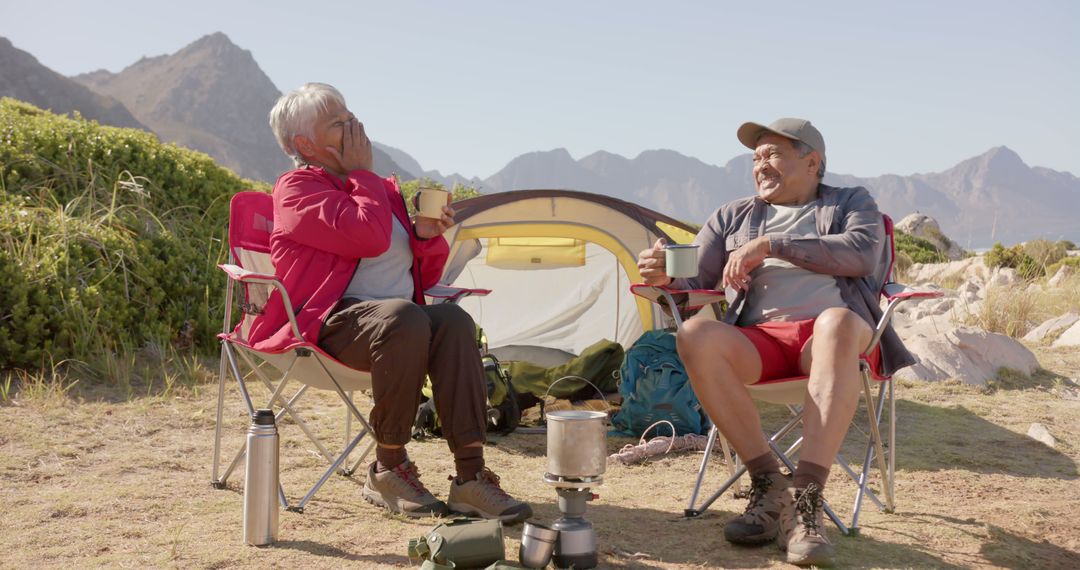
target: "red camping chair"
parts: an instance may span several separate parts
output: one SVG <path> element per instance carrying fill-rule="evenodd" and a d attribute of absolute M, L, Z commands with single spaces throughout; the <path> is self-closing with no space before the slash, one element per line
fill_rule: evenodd
<path fill-rule="evenodd" d="M 255 316 L 260 313 L 273 290 L 277 290 L 284 302 L 295 339 L 302 339 L 289 296 L 282 283 L 275 278 L 270 256 L 270 235 L 273 228 L 273 200 L 269 193 L 249 191 L 236 194 L 231 200 L 229 230 L 229 263 L 218 266 L 228 275 L 223 332 L 219 335 L 222 345 L 213 462 L 212 483 L 215 488 L 224 488 L 227 479 L 245 455 L 243 446 L 220 476 L 222 427 L 226 377 L 229 372 L 237 382 L 247 413 L 254 413 L 255 407 L 247 385 L 253 376 L 271 394 L 266 408 L 280 407 L 275 416 L 278 421 L 286 414 L 297 424 L 330 466 L 296 506 L 290 506 L 283 490 L 279 487 L 279 500 L 284 508 L 300 512 L 336 469 L 347 476 L 354 472 L 375 444 L 374 436 L 366 449 L 351 467 L 342 469 L 349 455 L 371 429 L 366 419 L 354 405 L 353 391 L 371 389 L 371 378 L 368 372 L 349 368 L 308 340 L 299 340 L 278 352 L 263 352 L 252 348 L 246 340 Z M 316 436 L 296 409 L 296 403 L 309 387 L 335 391 L 346 406 L 344 449 L 335 457 Z M 470 295 L 487 295 L 491 291 L 480 289 L 465 289 L 438 285 L 424 292 L 435 301 L 453 302 Z M 234 287 L 238 283 L 244 292 L 239 305 L 243 318 L 235 328 L 231 328 Z M 299 381 L 301 387 L 287 400 L 283 394 L 290 380 Z M 351 435 L 351 421 L 354 416 L 362 427 L 355 436 Z M 241 372 L 240 361 L 247 365 L 248 375 Z M 280 374 L 276 384 L 268 375 Z"/>
<path fill-rule="evenodd" d="M 875 327 L 872 339 L 860 358 L 865 406 L 867 410 L 869 432 L 861 469 L 857 473 L 840 453 L 836 461 L 857 485 L 850 525 L 845 524 L 826 502 L 824 511 L 844 534 L 857 533 L 859 515 L 864 497 L 868 497 L 884 512 L 894 511 L 895 439 L 896 418 L 893 382 L 873 368 L 866 355 L 874 352 L 898 305 L 906 300 L 941 297 L 942 291 L 918 291 L 893 281 L 895 250 L 892 219 L 883 214 L 886 242 L 876 281 L 881 296 L 889 301 L 881 318 Z M 792 418 L 768 439 L 769 446 L 779 459 L 793 472 L 796 466 L 790 457 L 803 444 L 801 435 L 785 450 L 780 449 L 779 442 L 801 422 L 808 377 L 799 376 L 768 381 L 748 386 L 751 396 L 762 401 L 786 405 L 792 413 Z M 697 517 L 706 510 L 746 472 L 746 467 L 728 461 L 732 474 L 716 491 L 701 503 L 697 503 L 712 450 L 718 438 L 721 442 L 725 457 L 731 457 L 726 441 L 714 425 L 709 432 L 706 449 L 688 505 L 684 512 L 686 517 Z M 685 309 L 695 311 L 706 305 L 713 305 L 717 316 L 723 315 L 718 306 L 724 299 L 723 292 L 712 290 L 679 290 L 636 283 L 630 288 L 635 294 L 670 307 L 676 307 L 674 295 L 688 294 Z M 879 468 L 885 499 L 884 504 L 868 486 L 868 476 L 874 460 Z M 883 442 L 879 427 L 886 401 L 888 405 L 888 443 Z M 682 327 L 683 320 L 677 309 L 671 312 L 677 327 Z M 876 401 L 873 394 L 871 381 L 878 384 Z"/>

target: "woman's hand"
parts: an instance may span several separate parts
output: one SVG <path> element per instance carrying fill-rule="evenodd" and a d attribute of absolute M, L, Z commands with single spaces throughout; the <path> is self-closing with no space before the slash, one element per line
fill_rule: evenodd
<path fill-rule="evenodd" d="M 455 210 L 448 204 L 442 207 L 442 216 L 439 218 L 430 218 L 417 215 L 413 217 L 414 229 L 416 236 L 422 239 L 430 239 L 442 235 L 447 229 L 455 224 L 454 218 Z"/>

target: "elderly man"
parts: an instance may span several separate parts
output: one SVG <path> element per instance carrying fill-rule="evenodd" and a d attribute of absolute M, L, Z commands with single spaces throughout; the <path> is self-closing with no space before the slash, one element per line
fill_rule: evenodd
<path fill-rule="evenodd" d="M 881 260 L 884 227 L 874 200 L 864 188 L 836 188 L 820 183 L 825 171 L 825 145 L 821 133 L 807 120 L 786 118 L 765 126 L 749 122 L 738 128 L 738 139 L 753 151 L 753 174 L 758 195 L 730 202 L 713 213 L 694 240 L 700 247 L 698 276 L 673 282 L 678 288 L 725 288 L 736 293 L 722 321 L 688 320 L 678 333 L 677 346 L 695 391 L 713 421 L 745 461 L 752 480 L 749 504 L 744 513 L 724 526 L 725 539 L 736 544 L 761 544 L 776 539 L 792 564 L 821 565 L 830 563 L 834 552 L 823 527 L 822 494 L 832 464 L 853 417 L 860 393 L 859 354 L 869 343 L 879 312 L 877 293 L 865 278 L 873 273 Z M 765 380 L 809 374 L 805 404 L 804 441 L 793 477 L 782 474 L 762 432 L 759 414 L 745 386 Z M 665 272 L 661 241 L 639 255 L 638 266 L 646 283 L 665 286 L 672 282 Z M 891 329 L 882 340 L 880 354 L 871 355 L 888 374 L 913 360 Z"/>
<path fill-rule="evenodd" d="M 348 366 L 371 371 L 375 404 L 369 417 L 378 445 L 361 494 L 369 502 L 407 516 L 446 515 L 452 511 L 517 523 L 531 516 L 531 507 L 504 492 L 496 475 L 484 466 L 483 447 L 486 422 L 486 385 L 476 343 L 474 323 L 466 312 L 454 304 L 425 305 L 423 291 L 438 281 L 448 254 L 448 245 L 442 234 L 453 224 L 454 209 L 444 206 L 442 218 L 410 217 L 394 179 L 383 179 L 372 172 L 372 145 L 362 125 L 348 109 L 341 94 L 328 84 L 310 83 L 280 97 L 270 114 L 270 124 L 283 151 L 295 160 L 297 168 L 281 175 L 273 189 L 274 219 L 270 250 L 276 274 L 290 293 L 302 334 Z M 420 481 L 418 470 L 405 453 L 426 373 L 431 376 L 435 403 L 456 468 L 446 504 L 434 497 Z M 275 294 L 251 329 L 250 341 L 257 346 L 292 336 L 280 298 Z"/>

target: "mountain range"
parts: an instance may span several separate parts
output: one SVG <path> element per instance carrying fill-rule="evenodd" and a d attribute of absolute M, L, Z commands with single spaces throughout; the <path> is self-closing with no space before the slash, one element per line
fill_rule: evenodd
<path fill-rule="evenodd" d="M 221 32 L 203 37 L 173 54 L 143 58 L 117 73 L 101 70 L 66 78 L 0 37 L 0 96 L 11 96 L 60 113 L 75 112 L 102 123 L 150 130 L 163 140 L 204 151 L 242 176 L 270 182 L 292 165 L 278 147 L 267 122 L 267 113 L 281 93 L 261 69 L 251 52 L 235 45 Z M 1027 165 L 1014 151 L 1001 145 L 939 173 L 861 177 L 827 172 L 825 184 L 868 187 L 882 209 L 896 220 L 918 211 L 935 217 L 946 234 L 965 248 L 982 248 L 995 242 L 1012 243 L 1039 237 L 1080 241 L 1080 181 L 1073 174 Z M 451 186 L 462 183 L 486 193 L 529 188 L 567 188 L 619 197 L 693 223 L 702 223 L 714 209 L 726 201 L 753 194 L 751 154 L 738 155 L 719 167 L 668 149 L 647 150 L 632 159 L 601 150 L 576 160 L 565 148 L 527 153 L 511 160 L 505 167 L 484 179 L 427 170 L 405 151 L 375 142 L 375 171 L 383 175 L 395 174 L 404 180 L 423 176 Z"/>
<path fill-rule="evenodd" d="M 292 167 L 292 162 L 280 149 L 268 124 L 268 112 L 281 93 L 259 66 L 250 52 L 237 46 L 223 33 L 214 33 L 201 38 L 173 54 L 142 58 L 118 73 L 100 70 L 67 78 L 41 64 L 30 54 L 15 47 L 6 38 L 0 38 L 0 96 L 10 96 L 59 113 L 69 113 L 77 109 L 84 117 L 109 125 L 140 128 L 154 132 L 161 140 L 202 151 L 241 176 L 272 183 L 280 173 Z M 396 174 L 404 180 L 413 176 L 381 151 L 375 150 L 375 170 L 384 175 Z"/>

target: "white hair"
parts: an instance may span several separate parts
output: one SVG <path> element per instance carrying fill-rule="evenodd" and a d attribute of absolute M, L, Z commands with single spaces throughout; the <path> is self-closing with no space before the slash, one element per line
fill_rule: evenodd
<path fill-rule="evenodd" d="M 815 150 L 810 145 L 800 140 L 788 139 L 799 154 L 800 158 L 804 157 Z M 819 152 L 820 160 L 819 166 L 816 175 L 819 180 L 823 179 L 825 172 L 825 159 Z"/>
<path fill-rule="evenodd" d="M 321 113 L 325 113 L 331 100 L 345 107 L 344 98 L 338 90 L 330 85 L 322 83 L 308 83 L 280 97 L 269 114 L 269 122 L 279 145 L 286 154 L 290 156 L 298 167 L 307 163 L 294 146 L 293 140 L 296 135 L 303 135 L 314 139 L 313 125 Z"/>

